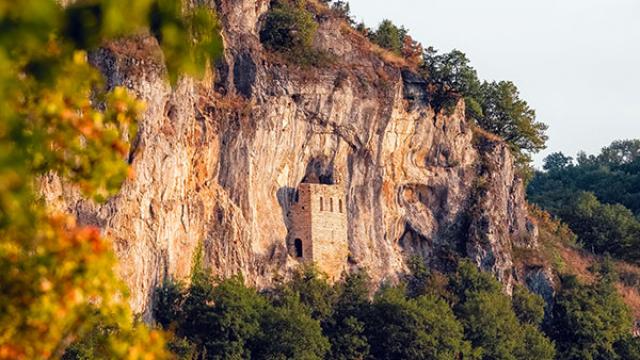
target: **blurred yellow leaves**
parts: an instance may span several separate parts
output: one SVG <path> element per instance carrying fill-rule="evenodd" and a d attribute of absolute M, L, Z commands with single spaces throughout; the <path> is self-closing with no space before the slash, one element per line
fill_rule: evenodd
<path fill-rule="evenodd" d="M 80 188 L 86 196 L 102 202 L 117 192 L 123 181 L 133 175 L 126 161 L 132 140 L 136 135 L 136 121 L 144 110 L 144 105 L 121 87 L 105 90 L 100 74 L 88 62 L 88 53 L 113 38 L 151 31 L 156 36 L 163 50 L 170 79 L 175 82 L 181 72 L 201 73 L 210 60 L 221 52 L 222 44 L 214 12 L 208 9 L 183 9 L 173 0 L 107 0 L 83 1 L 64 10 L 52 0 L 0 0 L 0 48 L 0 359 L 43 359 L 60 357 L 70 344 L 91 337 L 90 356 L 100 358 L 137 359 L 159 359 L 167 357 L 162 334 L 137 323 L 126 303 L 127 290 L 112 271 L 116 264 L 110 243 L 102 237 L 98 228 L 78 226 L 70 216 L 48 212 L 36 193 L 35 185 L 39 176 L 53 171 Z"/>

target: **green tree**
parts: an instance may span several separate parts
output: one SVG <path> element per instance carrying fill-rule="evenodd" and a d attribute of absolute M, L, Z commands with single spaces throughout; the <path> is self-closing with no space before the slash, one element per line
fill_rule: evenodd
<path fill-rule="evenodd" d="M 338 16 L 346 20 L 349 24 L 353 25 L 354 23 L 353 19 L 351 17 L 351 11 L 349 1 L 337 0 L 331 4 L 331 8 L 334 13 Z"/>
<path fill-rule="evenodd" d="M 157 296 L 154 311 L 157 321 L 166 329 L 173 331 L 176 336 L 169 344 L 171 350 L 182 358 L 191 359 L 198 354 L 215 359 L 238 359 L 251 358 L 252 345 L 255 338 L 262 332 L 261 321 L 269 305 L 266 299 L 251 288 L 245 286 L 243 276 L 236 276 L 220 281 L 214 286 L 213 280 L 203 268 L 200 272 L 194 265 L 194 273 L 190 287 L 186 291 L 171 282 L 165 282 L 164 286 L 156 291 Z M 196 256 L 195 262 L 197 266 L 199 256 Z"/>
<path fill-rule="evenodd" d="M 368 357 L 370 347 L 367 340 L 365 330 L 366 330 L 365 317 L 370 305 L 368 293 L 369 283 L 370 280 L 364 271 L 360 271 L 347 275 L 345 281 L 336 285 L 338 296 L 334 308 L 333 316 L 323 324 L 324 331 L 331 343 L 331 350 L 329 358 L 339 360 L 351 360 L 364 359 Z"/>
<path fill-rule="evenodd" d="M 574 230 L 587 248 L 602 253 L 606 251 L 619 258 L 632 261 L 639 261 L 637 250 L 633 244 L 638 243 L 637 235 L 633 235 L 634 221 L 622 207 L 628 208 L 636 219 L 640 219 L 640 160 L 637 156 L 637 140 L 615 141 L 603 149 L 599 154 L 589 155 L 583 152 L 578 154 L 576 163 L 565 167 L 565 155 L 550 157 L 551 163 L 545 166 L 546 171 L 536 173 L 527 190 L 530 201 L 564 221 L 573 224 Z M 588 196 L 585 192 L 594 194 L 595 198 Z"/>
<path fill-rule="evenodd" d="M 456 272 L 450 275 L 450 288 L 459 300 L 453 310 L 464 327 L 466 339 L 472 343 L 474 350 L 480 354 L 482 359 L 553 359 L 555 355 L 554 347 L 550 340 L 545 337 L 534 322 L 538 321 L 540 307 L 529 304 L 519 307 L 522 318 L 533 322 L 520 322 L 512 306 L 512 299 L 503 293 L 501 284 L 489 274 L 479 271 L 477 267 L 469 261 L 461 261 Z M 523 294 L 517 294 L 518 298 L 525 297 Z M 515 303 L 523 302 L 516 298 Z M 530 295 L 525 298 L 531 302 Z M 516 291 L 526 291 L 522 289 Z"/>
<path fill-rule="evenodd" d="M 449 279 L 441 273 L 427 268 L 424 259 L 419 256 L 414 256 L 409 261 L 410 276 L 406 279 L 407 289 L 407 295 L 412 298 L 424 295 L 431 295 L 444 300 L 449 303 L 455 303 L 457 297 L 449 291 Z"/>
<path fill-rule="evenodd" d="M 203 250 L 201 242 L 195 252 L 192 268 L 191 284 L 186 293 L 181 287 L 166 281 L 164 286 L 156 291 L 157 297 L 155 312 L 156 318 L 163 327 L 173 330 L 179 337 L 183 337 L 196 346 L 196 351 L 210 358 L 221 359 L 242 359 L 251 357 L 253 339 L 261 334 L 261 321 L 269 306 L 266 299 L 258 294 L 255 289 L 245 286 L 243 277 L 239 275 L 216 282 L 209 274 L 203 263 Z M 188 343 L 186 351 L 192 351 Z M 180 344 L 180 340 L 173 343 Z"/>
<path fill-rule="evenodd" d="M 157 289 L 156 288 L 153 309 L 154 319 L 165 329 L 169 329 L 178 325 L 182 320 L 182 308 L 186 295 L 186 291 L 183 284 L 169 279 L 165 279 L 161 287 Z"/>
<path fill-rule="evenodd" d="M 512 300 L 512 306 L 515 313 L 520 322 L 524 324 L 528 324 L 539 327 L 544 319 L 544 306 L 545 304 L 543 298 L 538 295 L 532 293 L 522 286 L 516 286 L 513 291 Z"/>
<path fill-rule="evenodd" d="M 600 203 L 594 194 L 583 192 L 568 203 L 560 213 L 561 218 L 565 221 L 576 234 L 580 243 L 586 248 L 601 253 L 608 253 L 617 257 L 634 261 L 640 260 L 640 223 L 630 210 L 621 205 L 606 205 Z"/>
<path fill-rule="evenodd" d="M 196 345 L 200 351 L 202 351 L 208 339 L 209 333 L 214 327 L 216 323 L 215 313 L 213 305 L 213 285 L 208 282 L 202 282 L 192 282 L 184 301 L 180 325 L 176 331 L 178 335 L 184 337 Z"/>
<path fill-rule="evenodd" d="M 201 360 L 200 354 L 196 345 L 188 340 L 174 335 L 169 338 L 167 342 L 167 349 L 175 356 L 173 357 L 182 360 Z"/>
<path fill-rule="evenodd" d="M 256 350 L 250 346 L 256 337 L 261 336 L 263 331 L 273 331 L 279 328 L 261 328 L 261 320 L 269 308 L 267 301 L 257 293 L 254 289 L 244 286 L 244 280 L 240 275 L 221 282 L 213 291 L 212 298 L 213 302 L 212 323 L 205 336 L 205 349 L 208 357 L 218 359 L 246 359 L 252 357 L 252 351 Z"/>
<path fill-rule="evenodd" d="M 535 153 L 544 149 L 547 138 L 545 133 L 548 127 L 543 123 L 537 122 L 535 112 L 520 96 L 518 89 L 512 82 L 506 81 L 499 82 L 485 82 L 481 85 L 479 102 L 482 109 L 482 115 L 474 119 L 479 126 L 503 138 L 510 145 L 520 164 L 528 164 L 530 160 L 529 152 Z"/>
<path fill-rule="evenodd" d="M 496 82 L 480 82 L 476 70 L 470 65 L 470 61 L 462 51 L 454 50 L 449 53 L 440 54 L 431 47 L 425 50 L 420 70 L 429 83 L 429 91 L 432 103 L 438 108 L 449 108 L 455 105 L 460 98 L 464 98 L 466 105 L 466 116 L 483 129 L 501 137 L 510 145 L 512 151 L 523 174 L 529 172 L 528 167 L 531 161 L 530 153 L 536 153 L 545 148 L 547 126 L 540 122 L 536 121 L 535 111 L 522 99 L 516 86 L 511 82 L 506 81 Z"/>
<path fill-rule="evenodd" d="M 95 201 L 103 201 L 117 192 L 121 184 L 129 175 L 126 157 L 129 151 L 129 140 L 135 135 L 136 121 L 143 107 L 121 87 L 105 92 L 99 72 L 87 63 L 87 53 L 105 43 L 125 36 L 143 33 L 152 27 L 149 21 L 154 10 L 162 10 L 154 19 L 153 29 L 166 36 L 158 38 L 170 76 L 175 79 L 180 72 L 196 73 L 208 59 L 218 54 L 221 44 L 214 12 L 197 7 L 187 11 L 169 0 L 127 2 L 119 0 L 82 2 L 65 9 L 52 0 L 28 0 L 24 1 L 3 1 L 0 7 L 0 113 L 0 270 L 3 275 L 0 285 L 0 358 L 31 359 L 60 357 L 74 340 L 82 342 L 95 334 L 101 341 L 86 341 L 85 345 L 101 344 L 101 349 L 88 349 L 87 353 L 98 353 L 114 358 L 165 357 L 162 335 L 134 322 L 127 304 L 126 289 L 114 274 L 115 262 L 110 243 L 101 237 L 99 229 L 79 226 L 69 216 L 51 213 L 37 196 L 37 181 L 44 174 L 55 172 Z"/>
<path fill-rule="evenodd" d="M 438 108 L 453 106 L 462 97 L 465 99 L 467 116 L 472 119 L 482 116 L 483 112 L 479 102 L 480 90 L 481 84 L 476 71 L 470 64 L 470 61 L 463 52 L 455 49 L 448 53 L 439 54 L 432 46 L 424 50 L 423 62 L 421 66 L 420 71 L 425 78 L 429 81 L 432 101 Z"/>
<path fill-rule="evenodd" d="M 618 341 L 615 345 L 615 350 L 619 360 L 640 360 L 640 338 L 639 338 L 629 334 L 622 339 Z"/>
<path fill-rule="evenodd" d="M 463 330 L 450 308 L 445 302 L 432 296 L 422 296 L 415 299 L 406 299 L 404 288 L 384 288 L 376 297 L 366 321 L 366 330 L 368 341 L 371 347 L 371 357 L 378 359 L 450 359 L 465 355 L 470 351 L 468 345 L 463 339 Z"/>
<path fill-rule="evenodd" d="M 465 303 L 468 297 L 480 292 L 495 293 L 501 293 L 502 289 L 502 285 L 488 273 L 482 272 L 469 260 L 461 260 L 455 272 L 449 275 L 449 285 L 450 291 L 457 297 L 456 302 L 459 304 Z"/>
<path fill-rule="evenodd" d="M 521 345 L 520 326 L 515 315 L 511 310 L 508 298 L 497 293 L 483 292 L 471 294 L 460 308 L 459 316 L 464 325 L 466 338 L 470 340 L 474 347 L 480 350 L 483 359 L 518 359 L 514 356 Z"/>
<path fill-rule="evenodd" d="M 619 167 L 628 164 L 630 164 L 640 159 L 640 140 L 636 139 L 632 140 L 627 140 L 615 141 L 608 146 L 602 149 L 601 154 L 597 157 L 599 162 L 613 167 Z"/>
<path fill-rule="evenodd" d="M 556 351 L 554 343 L 549 340 L 538 328 L 530 324 L 525 324 L 522 329 L 522 341 L 515 353 L 517 359 L 522 360 L 556 359 Z"/>
<path fill-rule="evenodd" d="M 313 48 L 313 40 L 317 31 L 318 25 L 313 15 L 305 7 L 305 1 L 292 1 L 282 0 L 275 3 L 267 14 L 265 22 L 260 34 L 260 39 L 267 49 L 281 53 L 290 61 L 302 65 L 312 65 L 317 66 L 328 62 L 328 56 L 323 52 Z"/>
<path fill-rule="evenodd" d="M 336 295 L 334 289 L 328 283 L 325 275 L 319 272 L 317 268 L 313 265 L 306 265 L 301 268 L 294 271 L 291 281 L 285 286 L 299 296 L 302 303 L 308 307 L 313 318 L 322 322 L 332 315 Z"/>
<path fill-rule="evenodd" d="M 617 359 L 615 344 L 626 339 L 632 328 L 632 323 L 630 313 L 612 283 L 604 279 L 590 285 L 581 284 L 573 277 L 565 277 L 562 281 L 562 288 L 555 300 L 552 317 L 553 321 L 548 331 L 556 342 L 560 358 L 569 360 L 576 359 L 594 360 L 599 359 Z"/>
<path fill-rule="evenodd" d="M 353 360 L 364 359 L 368 357 L 370 349 L 365 333 L 366 326 L 363 321 L 354 316 L 349 316 L 335 320 L 336 324 L 332 329 L 330 337 L 331 347 L 330 358 L 338 360 Z"/>
<path fill-rule="evenodd" d="M 313 319 L 307 309 L 296 295 L 287 295 L 278 301 L 279 303 L 275 306 L 267 308 L 261 320 L 262 331 L 254 340 L 252 347 L 252 357 L 259 359 L 323 359 L 330 346 L 329 341 L 324 336 L 319 322 Z"/>
<path fill-rule="evenodd" d="M 564 169 L 571 165 L 573 161 L 572 157 L 566 156 L 561 152 L 557 152 L 549 155 L 545 157 L 544 162 L 543 169 L 547 171 L 556 171 Z"/>
<path fill-rule="evenodd" d="M 370 34 L 370 40 L 381 47 L 401 55 L 404 39 L 407 34 L 407 30 L 402 27 L 396 26 L 392 21 L 385 19 L 379 25 L 376 31 Z"/>

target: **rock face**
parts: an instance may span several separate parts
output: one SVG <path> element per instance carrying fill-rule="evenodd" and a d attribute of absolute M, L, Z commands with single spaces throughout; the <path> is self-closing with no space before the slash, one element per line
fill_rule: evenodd
<path fill-rule="evenodd" d="M 468 256 L 485 270 L 495 273 L 509 291 L 513 282 L 512 247 L 536 247 L 536 230 L 528 218 L 522 183 L 514 174 L 513 159 L 506 144 L 476 132 L 465 120 L 463 102 L 450 111 L 436 111 L 425 101 L 424 84 L 412 73 L 387 64 L 369 50 L 366 41 L 333 18 L 319 16 L 320 27 L 314 46 L 334 54 L 335 63 L 319 69 L 300 69 L 265 51 L 259 41 L 260 20 L 268 9 L 268 1 L 222 0 L 216 2 L 223 25 L 226 51 L 215 78 L 197 82 L 184 78 L 172 89 L 163 78 L 163 64 L 147 54 L 157 53 L 157 43 L 151 37 L 141 37 L 101 49 L 91 59 L 104 73 L 109 86 L 125 85 L 148 104 L 129 160 L 136 175 L 125 183 L 120 194 L 101 206 L 87 202 L 53 176 L 45 180 L 44 193 L 51 204 L 77 215 L 82 223 L 100 226 L 113 240 L 120 263 L 120 273 L 131 289 L 131 304 L 135 311 L 148 313 L 153 289 L 167 276 L 188 277 L 195 248 L 202 241 L 206 264 L 215 275 L 226 276 L 242 272 L 249 283 L 261 287 L 269 286 L 275 274 L 283 275 L 299 262 L 287 250 L 286 241 L 291 225 L 287 217 L 296 189 L 303 180 L 339 183 L 345 189 L 350 268 L 367 268 L 375 280 L 394 279 L 406 269 L 406 260 L 413 255 L 421 255 L 433 266 L 446 269 L 457 256 Z"/>

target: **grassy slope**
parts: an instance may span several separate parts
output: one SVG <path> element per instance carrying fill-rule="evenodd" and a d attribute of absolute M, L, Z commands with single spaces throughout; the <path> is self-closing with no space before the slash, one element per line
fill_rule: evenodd
<path fill-rule="evenodd" d="M 514 255 L 516 262 L 522 266 L 537 266 L 544 265 L 551 266 L 557 274 L 570 274 L 585 282 L 591 282 L 596 279 L 590 269 L 595 264 L 602 262 L 603 258 L 579 247 L 575 242 L 575 236 L 567 226 L 554 219 L 547 213 L 532 205 L 529 210 L 536 220 L 540 231 L 540 249 L 536 251 L 521 252 Z M 615 267 L 620 277 L 617 287 L 625 302 L 631 309 L 636 319 L 640 319 L 640 266 L 622 261 L 614 261 Z"/>

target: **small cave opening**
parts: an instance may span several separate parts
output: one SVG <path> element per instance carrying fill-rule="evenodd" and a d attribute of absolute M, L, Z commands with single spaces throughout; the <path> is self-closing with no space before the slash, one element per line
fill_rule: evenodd
<path fill-rule="evenodd" d="M 328 158 L 322 157 L 316 157 L 309 161 L 306 168 L 304 177 L 302 181 L 304 183 L 311 183 L 327 185 L 335 185 L 336 183 L 333 164 Z"/>
<path fill-rule="evenodd" d="M 420 256 L 427 258 L 433 253 L 433 245 L 432 241 L 421 234 L 412 226 L 408 222 L 405 225 L 405 230 L 403 234 L 397 241 L 398 245 L 407 253 L 422 255 Z"/>

